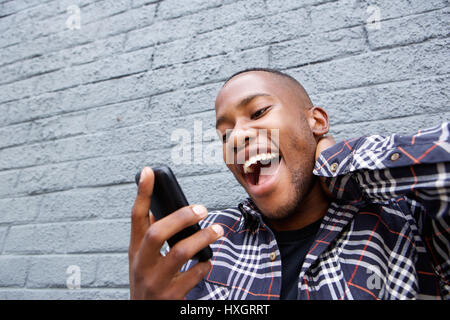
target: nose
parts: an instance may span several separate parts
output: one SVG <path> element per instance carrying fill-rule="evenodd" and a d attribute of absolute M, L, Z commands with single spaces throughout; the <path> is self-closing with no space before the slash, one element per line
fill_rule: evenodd
<path fill-rule="evenodd" d="M 232 149 L 236 153 L 247 146 L 253 139 L 256 139 L 258 134 L 256 129 L 243 127 L 244 128 L 237 128 L 235 127 L 232 132 L 229 138 L 229 143 L 231 144 L 228 149 Z"/>
<path fill-rule="evenodd" d="M 245 151 L 245 148 L 247 146 L 251 143 L 253 139 L 257 138 L 257 130 L 248 126 L 244 123 L 245 124 L 241 124 L 238 120 L 233 128 L 229 134 L 225 147 L 224 152 L 224 156 L 226 164 L 232 164 L 236 163 L 237 159 L 234 159 L 240 151 Z M 244 154 L 245 156 L 245 152 L 241 152 Z"/>

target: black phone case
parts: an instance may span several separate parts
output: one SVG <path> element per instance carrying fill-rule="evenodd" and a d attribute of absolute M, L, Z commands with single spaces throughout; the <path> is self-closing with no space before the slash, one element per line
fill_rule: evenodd
<path fill-rule="evenodd" d="M 189 204 L 171 169 L 165 165 L 157 168 L 153 168 L 155 179 L 150 209 L 156 220 L 158 220 Z M 167 240 L 170 247 L 174 246 L 179 241 L 195 233 L 201 229 L 199 225 L 195 224 L 184 229 Z M 193 258 L 202 261 L 206 261 L 212 257 L 212 251 L 209 245 L 198 252 Z M 135 177 L 135 183 L 139 186 L 140 174 L 142 172 L 138 172 Z"/>

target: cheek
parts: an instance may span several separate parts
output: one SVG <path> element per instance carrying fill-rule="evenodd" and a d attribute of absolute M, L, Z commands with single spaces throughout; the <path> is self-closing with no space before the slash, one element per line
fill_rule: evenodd
<path fill-rule="evenodd" d="M 310 162 L 314 163 L 315 147 L 315 141 L 311 133 L 307 131 L 300 132 L 298 131 L 295 132 L 291 131 L 283 135 L 280 135 L 280 149 L 283 156 L 288 167 L 289 168 L 310 167 Z"/>
<path fill-rule="evenodd" d="M 227 148 L 227 144 L 223 144 L 222 150 L 223 154 L 223 158 L 224 162 L 227 167 L 233 174 L 237 180 L 240 180 L 241 176 L 237 173 L 235 165 L 236 161 L 234 153 L 232 150 L 232 149 Z"/>
<path fill-rule="evenodd" d="M 231 165 L 235 163 L 235 162 L 233 149 L 226 144 L 224 142 L 222 145 L 222 153 L 224 162 L 231 171 L 230 166 Z"/>

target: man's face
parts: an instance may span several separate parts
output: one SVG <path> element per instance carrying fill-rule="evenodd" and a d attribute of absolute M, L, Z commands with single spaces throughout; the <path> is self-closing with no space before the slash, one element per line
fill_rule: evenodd
<path fill-rule="evenodd" d="M 267 72 L 255 71 L 241 74 L 231 79 L 220 91 L 216 100 L 216 122 L 217 128 L 224 140 L 223 147 L 224 160 L 227 166 L 247 192 L 264 215 L 270 219 L 283 219 L 295 213 L 300 204 L 311 189 L 314 181 L 313 172 L 316 143 L 314 135 L 311 129 L 312 123 L 312 113 L 309 98 L 300 94 L 298 88 L 287 79 Z"/>

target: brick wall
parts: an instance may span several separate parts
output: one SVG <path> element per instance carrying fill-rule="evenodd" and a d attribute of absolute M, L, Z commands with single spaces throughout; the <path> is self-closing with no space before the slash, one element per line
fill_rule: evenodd
<path fill-rule="evenodd" d="M 185 128 L 195 141 L 194 126 L 206 131 L 214 127 L 214 98 L 224 79 L 242 68 L 255 66 L 279 68 L 288 72 L 304 84 L 315 104 L 325 107 L 331 115 L 332 132 L 337 139 L 375 133 L 409 133 L 420 127 L 428 127 L 450 118 L 448 105 L 450 69 L 449 34 L 449 3 L 445 0 L 304 0 L 300 1 L 272 0 L 78 0 L 49 1 L 37 0 L 2 0 L 0 7 L 0 299 L 125 299 L 129 298 L 127 255 L 130 221 L 129 217 L 136 190 L 133 180 L 135 172 L 145 165 L 172 164 L 190 203 L 204 203 L 210 210 L 234 205 L 244 194 L 223 164 L 175 165 L 171 156 L 175 143 L 170 137 L 176 128 Z M 67 279 L 71 278 L 69 266 L 77 266 L 81 276 L 80 289 L 67 289 Z M 206 146 L 214 144 L 200 135 Z M 199 151 L 193 150 L 193 161 Z"/>

